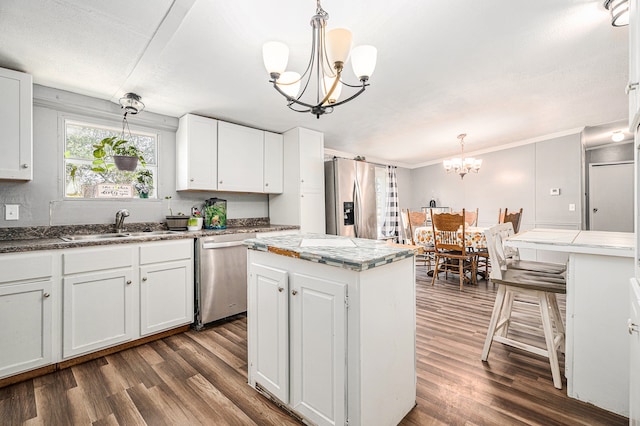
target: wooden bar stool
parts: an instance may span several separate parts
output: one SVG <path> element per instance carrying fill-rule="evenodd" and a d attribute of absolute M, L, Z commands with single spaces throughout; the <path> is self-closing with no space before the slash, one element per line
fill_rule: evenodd
<path fill-rule="evenodd" d="M 485 233 L 490 257 L 494 263 L 491 272 L 491 280 L 499 286 L 481 357 L 482 361 L 487 361 L 491 347 L 494 341 L 521 349 L 548 358 L 550 363 L 554 386 L 562 390 L 562 382 L 557 353 L 558 349 L 563 351 L 565 336 L 565 330 L 555 294 L 566 293 L 566 281 L 564 273 L 556 273 L 557 269 L 551 268 L 547 270 L 541 261 L 536 270 L 508 269 L 502 246 L 501 230 L 505 226 L 498 225 L 490 228 Z M 514 299 L 522 294 L 535 298 L 539 304 L 545 340 L 545 348 L 541 348 L 508 336 Z M 528 262 L 533 266 L 537 262 Z"/>

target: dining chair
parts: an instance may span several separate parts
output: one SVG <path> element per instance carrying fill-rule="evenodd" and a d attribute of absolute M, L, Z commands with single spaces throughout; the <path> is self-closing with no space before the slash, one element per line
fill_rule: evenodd
<path fill-rule="evenodd" d="M 427 266 L 427 270 L 431 270 L 431 263 L 435 249 L 433 245 L 429 245 L 416 241 L 415 236 L 415 231 L 417 227 L 427 227 L 427 218 L 428 214 L 425 208 L 420 211 L 412 211 L 407 208 L 409 231 L 411 238 L 411 245 L 418 245 L 422 247 L 422 251 L 416 255 L 416 262 L 421 261 Z"/>
<path fill-rule="evenodd" d="M 447 277 L 449 272 L 458 273 L 460 280 L 460 290 L 463 289 L 464 282 L 468 281 L 474 284 L 476 283 L 476 254 L 468 250 L 465 237 L 465 210 L 463 209 L 461 213 L 435 213 L 431 211 L 431 221 L 433 230 L 435 266 L 432 282 L 433 286 L 440 272 L 445 272 Z M 470 272 L 470 278 L 466 277 L 466 271 Z"/>
<path fill-rule="evenodd" d="M 554 387 L 562 390 L 562 382 L 557 351 L 563 351 L 565 336 L 565 330 L 561 315 L 558 307 L 556 295 L 566 293 L 566 277 L 564 272 L 559 273 L 552 269 L 548 269 L 543 262 L 528 262 L 532 265 L 538 263 L 536 270 L 528 270 L 516 269 L 508 266 L 508 255 L 503 246 L 502 240 L 504 236 L 513 233 L 511 222 L 490 227 L 485 233 L 488 248 L 493 264 L 491 271 L 491 281 L 499 285 L 481 357 L 482 361 L 487 361 L 492 343 L 496 342 L 504 344 L 545 357 L 549 359 Z M 512 316 L 515 301 L 522 296 L 528 296 L 527 303 L 533 298 L 537 300 L 539 306 L 545 343 L 545 348 L 533 345 L 529 342 L 517 339 L 521 334 L 515 333 L 509 334 L 509 328 L 511 324 L 516 324 Z"/>
<path fill-rule="evenodd" d="M 413 237 L 409 221 L 409 209 L 401 209 L 400 215 L 400 219 L 402 232 L 402 239 L 404 244 L 409 244 L 413 245 Z"/>
<path fill-rule="evenodd" d="M 498 223 L 501 224 L 507 222 L 512 222 L 514 232 L 517 233 L 519 232 L 523 209 L 521 208 L 515 212 L 509 213 L 506 207 L 503 214 L 501 207 L 499 210 L 499 218 Z"/>

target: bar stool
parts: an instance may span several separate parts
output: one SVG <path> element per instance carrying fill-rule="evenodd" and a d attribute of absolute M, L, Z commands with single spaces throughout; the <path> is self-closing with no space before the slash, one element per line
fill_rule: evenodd
<path fill-rule="evenodd" d="M 507 267 L 507 263 L 502 246 L 502 235 L 505 231 L 505 225 L 512 230 L 512 225 L 508 223 L 489 228 L 485 233 L 490 257 L 493 263 L 491 271 L 491 280 L 499 286 L 481 357 L 482 361 L 487 361 L 491 347 L 494 341 L 521 349 L 545 357 L 549 359 L 553 379 L 554 387 L 562 390 L 562 382 L 557 354 L 558 350 L 564 348 L 565 331 L 555 295 L 566 293 L 566 280 L 564 272 L 558 273 L 556 268 L 545 268 L 545 264 L 541 262 L 528 262 L 532 267 L 537 266 L 536 270 L 511 269 Z M 508 336 L 514 298 L 523 295 L 533 296 L 539 304 L 546 347 L 541 348 Z"/>

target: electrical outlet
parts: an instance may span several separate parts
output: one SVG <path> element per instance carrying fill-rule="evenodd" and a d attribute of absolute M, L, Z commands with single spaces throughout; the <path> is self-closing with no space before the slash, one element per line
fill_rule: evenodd
<path fill-rule="evenodd" d="M 571 203 L 573 204 L 569 204 L 569 211 L 575 211 L 576 208 L 575 204 Z"/>
<path fill-rule="evenodd" d="M 9 221 L 14 220 L 18 220 L 19 218 L 19 205 L 7 204 L 5 204 L 5 220 Z"/>

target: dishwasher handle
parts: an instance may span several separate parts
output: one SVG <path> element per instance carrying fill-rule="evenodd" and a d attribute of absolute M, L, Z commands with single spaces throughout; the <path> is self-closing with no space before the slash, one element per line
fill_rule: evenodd
<path fill-rule="evenodd" d="M 215 249 L 232 247 L 241 246 L 243 245 L 243 241 L 231 241 L 229 242 L 203 242 L 202 245 L 202 249 Z"/>

